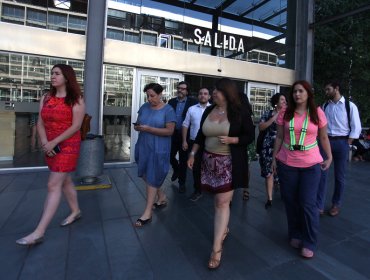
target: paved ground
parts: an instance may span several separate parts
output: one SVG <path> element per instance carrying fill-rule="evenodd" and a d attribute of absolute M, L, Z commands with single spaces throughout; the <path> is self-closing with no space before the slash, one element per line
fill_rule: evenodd
<path fill-rule="evenodd" d="M 189 186 L 186 195 L 178 194 L 176 187 L 166 180 L 166 192 L 170 200 L 169 206 L 155 213 L 152 224 L 136 230 L 131 224 L 138 218 L 145 204 L 145 188 L 142 181 L 136 177 L 136 167 L 108 169 L 104 172 L 109 175 L 113 183 L 112 189 L 91 191 L 79 191 L 79 197 L 84 218 L 67 228 L 61 228 L 57 225 L 69 211 L 64 200 L 46 235 L 45 243 L 30 249 L 15 245 L 16 239 L 31 231 L 38 221 L 42 210 L 48 172 L 43 172 L 0 175 L 0 279 L 175 279 L 267 279 L 271 280 L 286 279 L 370 279 L 370 162 L 351 162 L 344 204 L 341 214 L 335 218 L 324 216 L 321 220 L 320 247 L 313 260 L 304 260 L 288 244 L 286 234 L 286 220 L 280 196 L 276 191 L 272 210 L 266 211 L 263 206 L 265 201 L 263 181 L 260 177 L 258 163 L 252 162 L 251 199 L 246 203 L 242 201 L 241 192 L 235 192 L 230 227 L 231 232 L 225 244 L 221 267 L 216 271 L 209 271 L 206 266 L 211 249 L 213 207 L 211 196 L 203 196 L 196 204 L 187 199 L 191 192 Z M 333 190 L 330 183 L 330 195 Z"/>

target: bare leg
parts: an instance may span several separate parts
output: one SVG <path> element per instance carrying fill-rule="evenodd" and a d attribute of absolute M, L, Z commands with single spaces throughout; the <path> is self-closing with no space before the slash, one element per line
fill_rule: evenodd
<path fill-rule="evenodd" d="M 268 200 L 272 200 L 273 189 L 274 181 L 273 175 L 270 174 L 268 177 L 266 177 L 265 181 L 267 197 L 268 197 Z"/>
<path fill-rule="evenodd" d="M 65 180 L 68 175 L 68 173 L 51 172 L 48 181 L 48 193 L 44 205 L 44 210 L 40 221 L 35 230 L 30 234 L 23 239 L 28 240 L 26 241 L 31 241 L 44 235 L 45 232 L 59 205 L 62 193 L 62 186 Z"/>
<path fill-rule="evenodd" d="M 70 174 L 69 173 L 65 180 L 62 189 L 71 210 L 71 214 L 67 217 L 67 220 L 70 220 L 80 213 L 80 209 L 78 203 L 77 192 L 75 188 Z"/>
<path fill-rule="evenodd" d="M 230 213 L 230 209 L 229 205 L 233 195 L 233 191 L 228 192 L 216 194 L 214 203 L 215 207 L 214 228 L 214 235 L 213 248 L 212 257 L 217 260 L 220 260 L 221 256 L 222 243 L 224 235 L 226 231 L 228 226 Z M 213 265 L 210 263 L 208 264 L 211 266 Z"/>
<path fill-rule="evenodd" d="M 160 187 L 157 191 L 158 201 L 159 202 L 167 201 L 165 200 L 167 199 L 166 195 Z"/>
<path fill-rule="evenodd" d="M 147 200 L 146 207 L 144 211 L 144 212 L 140 218 L 140 219 L 144 220 L 148 219 L 152 217 L 152 209 L 154 201 L 158 191 L 158 188 L 155 188 L 147 184 L 146 190 L 147 192 Z"/>

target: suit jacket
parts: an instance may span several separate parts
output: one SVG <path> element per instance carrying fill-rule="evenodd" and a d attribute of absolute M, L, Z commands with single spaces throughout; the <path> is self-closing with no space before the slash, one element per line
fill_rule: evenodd
<path fill-rule="evenodd" d="M 186 101 L 184 109 L 182 115 L 182 120 L 184 120 L 186 116 L 186 114 L 190 106 L 196 105 L 199 102 L 193 98 L 192 98 L 188 96 Z M 178 102 L 178 101 L 177 97 L 173 98 L 168 101 L 168 104 L 172 106 L 176 113 L 176 109 Z"/>
<path fill-rule="evenodd" d="M 230 126 L 228 136 L 233 137 L 238 137 L 239 139 L 238 144 L 230 144 L 230 148 L 232 165 L 232 184 L 233 188 L 242 188 L 247 187 L 248 181 L 248 161 L 247 146 L 254 141 L 254 127 L 250 112 L 250 111 L 243 103 L 241 113 L 241 121 L 234 122 L 230 122 Z M 205 120 L 209 114 L 213 109 L 216 105 L 212 105 L 207 107 L 202 116 L 200 127 L 195 142 L 197 144 L 201 146 L 198 153 L 202 153 L 204 149 L 204 145 L 206 136 L 203 133 L 202 128 Z"/>
<path fill-rule="evenodd" d="M 187 96 L 187 100 L 186 100 L 184 109 L 182 115 L 182 121 L 184 121 L 187 112 L 189 108 L 190 107 L 198 103 L 194 98 L 188 97 Z M 177 97 L 173 98 L 168 101 L 168 104 L 172 106 L 176 113 L 176 106 L 177 108 L 178 101 Z M 176 130 L 175 128 L 175 130 L 172 137 L 173 141 L 179 137 L 181 138 L 181 128 L 180 130 Z M 187 138 L 188 140 L 190 136 L 190 132 L 188 129 Z M 180 126 L 182 127 L 182 122 Z"/>

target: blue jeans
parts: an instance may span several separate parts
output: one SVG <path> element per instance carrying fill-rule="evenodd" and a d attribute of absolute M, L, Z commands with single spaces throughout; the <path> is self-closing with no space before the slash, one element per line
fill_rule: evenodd
<path fill-rule="evenodd" d="M 330 142 L 333 159 L 334 169 L 334 180 L 335 178 L 334 192 L 332 198 L 332 204 L 339 207 L 342 201 L 342 197 L 345 185 L 345 175 L 348 163 L 349 147 L 347 139 L 330 139 L 329 137 Z"/>
<path fill-rule="evenodd" d="M 317 236 L 319 228 L 319 212 L 317 208 L 316 201 L 317 193 L 321 174 L 320 163 L 307 168 L 300 168 L 288 166 L 278 161 L 278 175 L 280 179 L 281 191 L 282 197 L 285 205 L 288 224 L 288 232 L 290 240 L 293 238 L 302 240 L 303 247 L 312 250 L 316 249 L 317 241 Z"/>

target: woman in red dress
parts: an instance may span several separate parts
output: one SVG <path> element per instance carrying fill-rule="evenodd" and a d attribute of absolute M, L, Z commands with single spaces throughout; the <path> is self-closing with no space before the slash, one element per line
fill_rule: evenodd
<path fill-rule="evenodd" d="M 77 194 L 70 173 L 76 169 L 77 162 L 79 154 L 81 137 L 80 134 L 80 129 L 85 112 L 85 107 L 80 88 L 77 82 L 75 73 L 72 67 L 62 64 L 58 64 L 52 67 L 51 76 L 51 88 L 50 92 L 43 96 L 40 102 L 40 116 L 38 119 L 37 128 L 41 141 L 47 164 L 51 172 L 48 181 L 48 194 L 44 206 L 44 210 L 40 222 L 34 231 L 30 234 L 16 241 L 18 245 L 33 245 L 42 242 L 44 234 L 59 205 L 62 193 L 63 192 L 71 209 L 71 213 L 66 219 L 62 221 L 61 226 L 67 226 L 80 218 L 81 214 L 77 198 Z"/>

